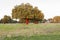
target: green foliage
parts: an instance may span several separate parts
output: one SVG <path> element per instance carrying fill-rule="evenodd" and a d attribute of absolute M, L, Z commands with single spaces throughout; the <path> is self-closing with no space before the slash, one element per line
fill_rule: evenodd
<path fill-rule="evenodd" d="M 56 16 L 53 18 L 53 22 L 56 23 L 60 23 L 60 16 Z"/>
<path fill-rule="evenodd" d="M 37 8 L 39 7 L 33 7 L 31 4 L 27 3 L 26 4 L 22 3 L 21 5 L 18 5 L 13 8 L 15 9 L 12 9 L 12 18 L 15 19 L 25 19 L 23 18 L 27 19 L 25 18 L 31 19 L 35 19 L 33 20 L 37 19 L 35 20 L 40 19 L 38 20 L 42 19 L 40 20 L 44 19 L 44 14 L 41 12 L 42 11 Z"/>
<path fill-rule="evenodd" d="M 5 15 L 3 19 L 1 19 L 1 22 L 4 23 L 9 23 L 11 21 L 11 17 L 6 15 Z"/>

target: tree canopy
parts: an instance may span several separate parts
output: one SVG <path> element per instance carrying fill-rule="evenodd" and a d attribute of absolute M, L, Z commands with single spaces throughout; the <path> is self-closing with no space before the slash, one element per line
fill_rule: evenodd
<path fill-rule="evenodd" d="M 53 18 L 53 22 L 58 23 L 60 23 L 60 16 L 56 16 Z"/>
<path fill-rule="evenodd" d="M 42 19 L 40 20 L 44 19 L 44 14 L 41 12 L 42 11 L 37 8 L 39 7 L 33 7 L 31 4 L 27 3 L 26 4 L 22 3 L 21 5 L 16 5 L 12 10 L 12 18 L 15 19 L 20 19 L 24 18 L 33 19 L 37 19 L 39 20 Z"/>

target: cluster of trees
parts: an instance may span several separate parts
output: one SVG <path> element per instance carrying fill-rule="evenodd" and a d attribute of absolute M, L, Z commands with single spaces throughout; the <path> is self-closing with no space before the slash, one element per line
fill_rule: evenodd
<path fill-rule="evenodd" d="M 38 7 L 33 7 L 31 4 L 27 3 L 26 4 L 22 3 L 21 5 L 16 5 L 12 10 L 12 18 L 9 16 L 5 15 L 0 21 L 0 23 L 28 23 L 32 22 L 36 23 L 41 22 L 39 23 L 43 22 L 44 23 L 48 21 L 45 19 L 44 20 L 44 15 L 41 10 L 38 9 Z M 56 16 L 52 18 L 50 18 L 48 19 L 50 23 L 60 23 L 60 16 Z M 19 21 L 15 21 L 12 19 L 19 19 Z"/>
<path fill-rule="evenodd" d="M 33 7 L 31 4 L 27 3 L 26 4 L 22 3 L 21 5 L 16 5 L 12 10 L 12 18 L 9 16 L 5 15 L 4 18 L 3 17 L 0 21 L 0 23 L 14 23 L 15 21 L 11 19 L 19 19 L 19 21 L 17 22 L 24 23 L 27 22 L 25 23 L 31 22 L 35 22 L 35 23 L 39 22 L 43 22 L 42 21 L 44 18 L 44 14 L 41 12 L 42 11 L 37 8 L 39 7 Z"/>
<path fill-rule="evenodd" d="M 49 18 L 47 21 L 45 18 L 45 22 L 54 23 L 60 23 L 60 16 L 56 16 L 52 18 Z"/>
<path fill-rule="evenodd" d="M 3 24 L 8 23 L 17 23 L 17 21 L 13 20 L 12 19 L 10 16 L 5 15 L 0 21 L 0 23 L 5 23 Z"/>

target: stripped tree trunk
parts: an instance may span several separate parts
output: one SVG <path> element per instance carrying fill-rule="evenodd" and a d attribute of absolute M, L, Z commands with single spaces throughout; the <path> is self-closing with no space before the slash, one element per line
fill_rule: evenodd
<path fill-rule="evenodd" d="M 26 18 L 26 24 L 30 23 L 29 22 L 28 18 Z"/>

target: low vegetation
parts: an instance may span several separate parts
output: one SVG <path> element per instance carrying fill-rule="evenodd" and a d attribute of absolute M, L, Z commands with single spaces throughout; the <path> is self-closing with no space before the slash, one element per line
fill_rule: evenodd
<path fill-rule="evenodd" d="M 23 23 L 21 24 L 0 24 L 0 36 L 1 38 L 0 39 L 9 40 L 38 40 L 36 39 L 41 40 L 39 39 L 43 40 L 45 39 L 48 40 L 60 40 L 60 23 L 47 23 L 49 24 L 45 23 L 35 24 L 31 23 L 27 25 Z"/>

